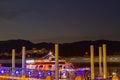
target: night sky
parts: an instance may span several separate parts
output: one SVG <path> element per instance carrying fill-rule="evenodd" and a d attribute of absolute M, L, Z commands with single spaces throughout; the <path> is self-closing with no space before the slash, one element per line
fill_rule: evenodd
<path fill-rule="evenodd" d="M 0 0 L 0 41 L 14 39 L 22 39 L 29 40 L 36 43 L 41 42 L 56 42 L 60 43 L 71 42 L 87 40 L 97 40 L 102 39 L 111 40 L 115 40 L 120 41 L 120 1 L 114 0 Z"/>

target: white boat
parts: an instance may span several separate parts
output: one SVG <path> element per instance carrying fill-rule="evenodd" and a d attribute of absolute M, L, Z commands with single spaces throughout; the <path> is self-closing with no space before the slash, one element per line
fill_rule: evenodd
<path fill-rule="evenodd" d="M 26 62 L 26 68 L 28 69 L 32 69 L 41 70 L 42 72 L 42 70 L 46 71 L 50 71 L 54 73 L 55 71 L 55 57 L 51 52 L 49 53 L 45 56 L 41 58 L 35 59 L 27 59 Z M 74 73 L 76 72 L 72 63 L 67 62 L 66 60 L 59 57 L 59 73 L 61 78 L 66 78 L 72 75 L 73 76 L 75 77 L 76 74 Z M 52 74 L 53 76 L 55 75 L 53 74 Z"/>

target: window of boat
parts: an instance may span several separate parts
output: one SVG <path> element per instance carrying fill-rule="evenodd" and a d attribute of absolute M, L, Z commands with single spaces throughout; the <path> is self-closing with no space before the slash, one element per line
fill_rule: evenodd
<path fill-rule="evenodd" d="M 55 61 L 55 58 L 51 58 L 51 61 Z"/>
<path fill-rule="evenodd" d="M 32 65 L 28 66 L 32 69 L 34 69 L 34 65 Z"/>
<path fill-rule="evenodd" d="M 52 68 L 55 69 L 55 65 L 52 65 Z"/>
<path fill-rule="evenodd" d="M 72 65 L 69 66 L 72 68 L 74 68 L 74 66 Z"/>
<path fill-rule="evenodd" d="M 40 65 L 39 68 L 43 68 L 43 65 Z"/>
<path fill-rule="evenodd" d="M 68 69 L 69 69 L 69 65 L 65 65 L 65 68 Z"/>
<path fill-rule="evenodd" d="M 36 68 L 37 70 L 38 66 L 37 64 L 35 68 Z"/>
<path fill-rule="evenodd" d="M 66 68 L 63 64 L 63 69 L 65 69 Z"/>
<path fill-rule="evenodd" d="M 74 68 L 73 65 L 66 65 L 67 70 L 68 69 L 70 69 Z"/>
<path fill-rule="evenodd" d="M 71 69 L 71 65 L 66 65 L 67 70 L 68 69 Z"/>
<path fill-rule="evenodd" d="M 62 65 L 59 65 L 59 68 L 62 68 Z"/>
<path fill-rule="evenodd" d="M 49 65 L 48 68 L 51 68 L 53 66 Z"/>

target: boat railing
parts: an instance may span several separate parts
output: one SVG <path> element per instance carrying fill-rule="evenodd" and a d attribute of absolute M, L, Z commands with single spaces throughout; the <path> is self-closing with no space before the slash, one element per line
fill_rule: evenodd
<path fill-rule="evenodd" d="M 22 75 L 24 75 L 29 78 L 46 78 L 47 76 L 51 76 L 55 78 L 55 69 L 44 70 L 40 69 L 25 69 L 19 68 L 5 67 L 0 67 L 0 76 L 10 76 L 8 77 L 12 76 L 17 77 L 22 77 Z M 70 77 L 75 78 L 77 75 L 76 71 L 77 72 L 75 69 L 59 69 L 59 77 L 62 78 L 69 78 Z M 26 73 L 23 73 L 23 69 L 24 71 Z M 80 74 L 82 74 L 81 72 Z"/>

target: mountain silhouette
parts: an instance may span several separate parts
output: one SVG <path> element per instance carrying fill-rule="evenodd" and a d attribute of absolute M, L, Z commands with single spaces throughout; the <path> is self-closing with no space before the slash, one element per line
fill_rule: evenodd
<path fill-rule="evenodd" d="M 95 41 L 82 41 L 69 43 L 65 43 L 59 44 L 59 54 L 60 56 L 69 57 L 85 56 L 85 55 L 89 56 L 90 54 L 90 45 L 94 45 L 95 55 L 96 56 L 98 56 L 99 52 L 98 54 L 99 50 L 98 52 L 98 47 L 102 46 L 102 44 L 106 44 L 107 48 L 107 55 L 120 55 L 120 41 L 116 41 L 102 40 L 97 40 Z M 54 53 L 54 43 L 48 43 L 44 42 L 40 43 L 33 43 L 28 40 L 27 40 L 17 39 L 19 40 L 14 40 L 0 41 L 0 54 L 7 52 L 7 53 L 11 53 L 12 49 L 15 49 L 17 54 L 19 54 L 21 52 L 22 46 L 25 46 L 27 50 L 30 50 L 34 48 L 39 49 L 45 48 L 46 49 L 49 51 L 53 51 Z"/>

